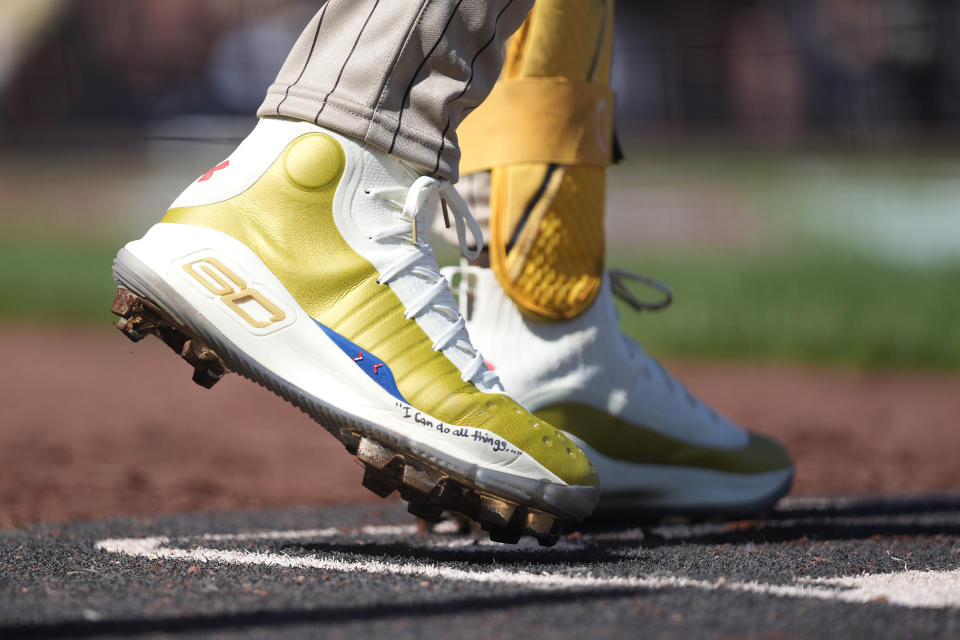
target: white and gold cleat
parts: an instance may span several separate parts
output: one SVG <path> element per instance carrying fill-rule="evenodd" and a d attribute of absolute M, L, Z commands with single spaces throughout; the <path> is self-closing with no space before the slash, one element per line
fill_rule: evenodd
<path fill-rule="evenodd" d="M 621 274 L 606 272 L 596 300 L 583 314 L 562 322 L 541 319 L 522 313 L 490 269 L 470 267 L 443 269 L 456 285 L 470 332 L 511 395 L 539 417 L 562 429 L 585 451 L 599 472 L 602 494 L 597 510 L 653 519 L 665 515 L 743 517 L 762 513 L 789 491 L 794 467 L 786 451 L 775 441 L 742 429 L 696 398 L 637 343 L 621 332 L 613 297 L 615 291 L 627 296 Z"/>
<path fill-rule="evenodd" d="M 121 317 L 118 326 L 133 340 L 156 334 L 195 367 L 194 380 L 208 388 L 227 372 L 234 371 L 276 392 L 318 421 L 366 465 L 364 485 L 383 497 L 397 489 L 416 515 L 435 520 L 444 509 L 459 512 L 479 521 L 495 540 L 514 542 L 525 533 L 548 545 L 555 542 L 564 524 L 580 521 L 591 512 L 599 496 L 595 468 L 572 440 L 510 399 L 469 339 L 463 319 L 419 227 L 422 214 L 441 200 L 457 226 L 461 248 L 469 254 L 466 232 L 480 233 L 464 202 L 448 182 L 420 175 L 394 158 L 307 122 L 265 118 L 229 158 L 203 175 L 174 202 L 164 218 L 143 237 L 120 250 L 113 267 L 118 293 L 112 310 Z"/>

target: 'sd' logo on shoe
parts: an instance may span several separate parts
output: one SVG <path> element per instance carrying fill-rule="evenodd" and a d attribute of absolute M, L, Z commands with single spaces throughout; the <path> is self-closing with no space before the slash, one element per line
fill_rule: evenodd
<path fill-rule="evenodd" d="M 257 329 L 262 329 L 283 321 L 286 317 L 285 312 L 260 292 L 248 286 L 243 279 L 217 259 L 212 257 L 206 257 L 186 264 L 182 267 L 185 272 L 222 301 L 227 307 L 251 326 Z"/>

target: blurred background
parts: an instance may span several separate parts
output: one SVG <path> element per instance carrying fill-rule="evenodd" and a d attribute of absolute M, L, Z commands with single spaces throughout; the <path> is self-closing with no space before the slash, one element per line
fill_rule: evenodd
<path fill-rule="evenodd" d="M 944 0 L 678 0 L 619 2 L 613 83 L 618 96 L 617 129 L 627 159 L 609 172 L 609 264 L 639 271 L 671 284 L 677 302 L 660 315 L 623 312 L 624 327 L 733 417 L 785 439 L 800 458 L 797 489 L 802 493 L 958 489 L 960 478 L 941 451 L 956 451 L 960 356 L 960 154 L 960 3 Z M 143 452 L 159 445 L 179 420 L 195 431 L 199 414 L 174 408 L 195 405 L 186 370 L 176 384 L 154 381 L 151 367 L 125 358 L 133 349 L 106 330 L 113 291 L 109 266 L 119 244 L 143 233 L 187 183 L 226 156 L 254 124 L 254 113 L 292 43 L 319 3 L 287 0 L 3 0 L 0 17 L 0 338 L 7 360 L 4 461 L 35 469 L 36 491 L 0 475 L 0 524 L 34 519 L 99 515 L 113 508 L 134 511 L 311 502 L 317 494 L 284 488 L 262 495 L 229 488 L 243 474 L 262 484 L 293 454 L 278 450 L 274 459 L 252 457 L 243 442 L 217 466 L 187 443 L 164 458 L 132 458 L 121 446 L 111 458 L 110 445 L 145 429 L 136 405 L 105 415 L 104 406 L 147 385 L 159 403 L 147 434 L 130 446 Z M 74 468 L 106 475 L 80 485 L 99 496 L 126 487 L 110 508 L 71 509 L 58 473 Z M 185 458 L 218 470 L 216 478 L 151 475 Z M 57 411 L 70 413 L 76 434 L 100 424 L 105 436 L 68 445 Z M 276 401 L 257 395 L 247 415 L 277 424 Z M 864 459 L 840 480 L 826 481 L 816 468 Z M 158 498 L 182 481 L 197 489 L 181 503 Z M 874 461 L 886 455 L 898 465 L 899 477 Z M 229 386 L 220 407 L 247 395 Z M 315 450 L 302 452 L 304 468 L 314 469 Z M 855 434 L 885 449 L 869 452 Z M 100 456 L 102 464 L 90 467 L 84 455 Z M 83 411 L 62 404 L 85 401 Z M 128 376 L 127 387 L 110 379 Z"/>

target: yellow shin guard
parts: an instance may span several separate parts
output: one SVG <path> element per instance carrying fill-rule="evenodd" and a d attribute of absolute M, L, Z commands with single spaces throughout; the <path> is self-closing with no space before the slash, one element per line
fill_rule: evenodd
<path fill-rule="evenodd" d="M 614 0 L 538 0 L 528 19 L 510 41 L 501 78 L 486 101 L 457 128 L 462 150 L 461 174 L 490 170 L 490 263 L 504 289 L 526 314 L 557 320 L 575 317 L 591 305 L 603 280 L 605 169 L 612 159 L 614 97 L 609 85 L 612 52 Z"/>

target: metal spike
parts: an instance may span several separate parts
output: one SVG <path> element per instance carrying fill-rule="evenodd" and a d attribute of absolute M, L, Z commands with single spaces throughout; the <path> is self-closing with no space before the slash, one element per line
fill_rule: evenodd
<path fill-rule="evenodd" d="M 535 537 L 545 536 L 550 534 L 557 519 L 546 512 L 540 510 L 528 508 L 523 526 L 524 532 Z"/>
<path fill-rule="evenodd" d="M 377 469 L 382 469 L 388 465 L 395 456 L 395 452 L 376 441 L 365 437 L 360 440 L 356 456 L 363 462 Z"/>
<path fill-rule="evenodd" d="M 411 514 L 429 523 L 434 523 L 439 522 L 442 518 L 443 508 L 427 501 L 413 500 L 408 503 L 407 511 Z"/>
<path fill-rule="evenodd" d="M 414 466 L 413 464 L 408 463 L 403 470 L 402 480 L 404 484 L 417 490 L 425 494 L 430 494 L 434 488 L 444 477 L 441 473 L 430 468 Z"/>
<path fill-rule="evenodd" d="M 514 544 L 518 543 L 522 535 L 518 530 L 507 527 L 493 527 L 488 530 L 490 538 L 493 541 L 508 544 Z"/>
<path fill-rule="evenodd" d="M 362 480 L 362 485 L 377 495 L 383 498 L 387 497 L 395 490 L 396 486 L 394 479 L 389 476 L 370 466 L 367 466 Z"/>
<path fill-rule="evenodd" d="M 493 526 L 506 527 L 509 523 L 515 511 L 519 505 L 510 501 L 486 495 L 480 495 L 479 521 L 489 523 Z"/>
<path fill-rule="evenodd" d="M 138 342 L 144 339 L 146 335 L 137 331 L 135 328 L 138 323 L 131 318 L 121 318 L 116 324 L 117 328 L 129 339 L 134 342 Z"/>
<path fill-rule="evenodd" d="M 192 377 L 192 381 L 202 387 L 208 389 L 212 388 L 215 384 L 221 380 L 222 376 L 215 373 L 210 369 L 199 368 L 195 368 Z"/>
<path fill-rule="evenodd" d="M 560 535 L 551 535 L 549 536 L 537 537 L 538 542 L 540 546 L 547 547 L 552 547 L 558 542 Z"/>
<path fill-rule="evenodd" d="M 117 291 L 116 295 L 111 307 L 111 312 L 118 316 L 127 317 L 131 314 L 132 308 L 140 299 L 137 295 L 124 288 L 120 287 Z"/>

